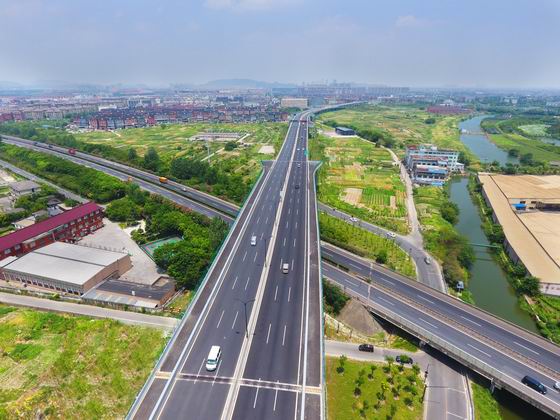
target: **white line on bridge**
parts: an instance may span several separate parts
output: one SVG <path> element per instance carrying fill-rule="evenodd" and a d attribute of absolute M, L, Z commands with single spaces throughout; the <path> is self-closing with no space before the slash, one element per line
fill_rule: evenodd
<path fill-rule="evenodd" d="M 283 248 L 286 244 L 286 237 L 284 237 L 283 244 Z"/>
<path fill-rule="evenodd" d="M 247 251 L 246 250 L 244 256 L 242 260 L 245 261 L 247 255 Z"/>
<path fill-rule="evenodd" d="M 283 336 L 282 342 L 282 346 L 284 346 L 285 342 L 286 329 L 286 325 L 284 325 Z"/>
<path fill-rule="evenodd" d="M 466 317 L 462 316 L 460 317 L 467 321 L 472 323 L 480 327 L 482 327 L 482 325 Z"/>
<path fill-rule="evenodd" d="M 291 287 L 289 287 L 288 302 L 290 302 L 291 291 Z"/>
<path fill-rule="evenodd" d="M 394 306 L 394 303 L 391 302 L 386 299 L 385 299 L 382 297 L 378 297 L 378 299 L 383 301 L 392 306 Z"/>
<path fill-rule="evenodd" d="M 275 411 L 276 407 L 277 399 L 278 391 L 278 387 L 275 392 L 275 395 L 273 407 L 273 411 Z M 277 383 L 279 382 L 278 380 Z"/>
<path fill-rule="evenodd" d="M 435 302 L 431 300 L 426 298 L 419 294 L 417 294 L 418 297 L 430 303 L 434 304 Z"/>
<path fill-rule="evenodd" d="M 258 395 L 259 389 L 261 388 L 257 387 L 254 401 L 253 408 L 257 407 L 256 406 Z M 262 378 L 259 378 L 259 382 L 260 380 Z"/>
<path fill-rule="evenodd" d="M 233 329 L 235 325 L 239 312 L 240 311 L 237 311 L 233 321 L 231 329 Z"/>
<path fill-rule="evenodd" d="M 258 254 L 258 250 L 255 254 L 254 259 L 254 263 L 256 261 Z"/>
<path fill-rule="evenodd" d="M 274 300 L 275 302 L 277 298 L 278 286 L 277 284 L 276 286 L 274 298 Z"/>
<path fill-rule="evenodd" d="M 467 343 L 467 345 L 483 354 L 487 356 L 488 357 L 492 357 L 491 355 L 474 346 L 469 343 Z"/>
<path fill-rule="evenodd" d="M 428 321 L 425 320 L 421 318 L 417 318 L 420 320 L 433 327 L 434 328 L 438 329 L 438 327 L 437 326 L 433 324 Z"/>
<path fill-rule="evenodd" d="M 218 322 L 216 328 L 219 328 L 219 326 L 223 317 L 225 310 L 223 310 L 220 317 Z"/>
<path fill-rule="evenodd" d="M 268 344 L 269 340 L 270 333 L 271 329 L 271 323 L 269 323 L 269 326 L 266 340 L 266 344 Z"/>
<path fill-rule="evenodd" d="M 249 276 L 246 283 L 245 288 L 246 291 L 250 280 L 250 276 Z"/>
<path fill-rule="evenodd" d="M 535 354 L 540 355 L 539 353 L 519 343 L 515 341 L 514 342 L 515 344 L 526 349 L 527 350 L 533 352 Z"/>
<path fill-rule="evenodd" d="M 238 279 L 238 276 L 236 276 L 234 280 L 234 282 L 232 286 L 232 291 L 235 287 L 236 283 Z"/>

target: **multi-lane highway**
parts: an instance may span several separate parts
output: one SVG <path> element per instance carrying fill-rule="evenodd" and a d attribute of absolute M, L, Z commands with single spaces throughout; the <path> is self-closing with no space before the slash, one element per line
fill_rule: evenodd
<path fill-rule="evenodd" d="M 312 168 L 306 159 L 307 123 L 296 121 L 291 124 L 283 147 L 276 161 L 265 171 L 239 215 L 196 300 L 182 322 L 153 375 L 130 413 L 132 418 L 295 418 L 304 413 L 306 418 L 320 418 L 322 411 L 322 360 L 321 307 L 318 265 L 318 242 L 315 216 L 310 214 L 314 204 Z M 222 359 L 216 370 L 210 373 L 204 369 L 208 352 L 214 344 L 222 347 Z"/>
<path fill-rule="evenodd" d="M 313 228 L 303 234 L 302 208 L 311 209 L 315 208 L 311 170 L 305 156 L 305 139 L 297 135 L 296 123 L 292 123 L 279 159 L 272 167 L 267 166 L 236 222 L 221 254 L 216 260 L 197 301 L 193 305 L 176 339 L 175 349 L 193 349 L 194 331 L 200 331 L 198 321 L 208 323 L 215 322 L 216 333 L 224 332 L 223 320 L 232 315 L 230 333 L 223 336 L 232 345 L 235 363 L 224 355 L 224 368 L 213 379 L 200 377 L 182 365 L 174 371 L 181 352 L 169 352 L 154 378 L 140 400 L 149 404 L 135 405 L 135 410 L 153 405 L 165 384 L 174 383 L 167 388 L 194 389 L 194 399 L 199 402 L 198 390 L 207 386 L 224 401 L 216 409 L 223 413 L 226 406 L 236 418 L 248 408 L 268 410 L 271 401 L 274 415 L 280 398 L 296 413 L 302 402 L 301 393 L 292 389 L 293 383 L 270 383 L 270 375 L 260 376 L 266 370 L 282 373 L 282 378 L 294 377 L 273 364 L 277 359 L 282 367 L 285 359 L 273 357 L 269 366 L 259 364 L 258 345 L 264 355 L 269 353 L 268 343 L 287 343 L 291 329 L 287 328 L 284 336 L 285 311 L 290 311 L 289 320 L 297 319 L 294 307 L 301 309 L 300 325 L 292 334 L 321 333 L 320 314 L 315 313 L 320 303 L 307 305 L 307 297 L 320 290 L 307 277 L 307 272 L 314 273 L 313 258 L 303 258 L 302 272 L 291 270 L 287 277 L 280 276 L 279 260 L 290 262 L 291 255 L 314 252 L 315 246 L 303 245 L 299 238 L 312 238 Z M 354 289 L 350 286 L 357 279 L 348 278 L 324 265 L 322 274 L 341 277 L 332 279 L 346 286 L 348 291 L 370 303 L 376 313 L 396 322 L 396 316 L 409 315 L 406 319 L 421 336 L 460 350 L 463 358 L 449 352 L 451 356 L 476 369 L 471 362 L 485 369 L 487 375 L 516 394 L 529 399 L 549 413 L 559 413 L 559 394 L 550 388 L 560 374 L 560 348 L 543 339 L 471 306 L 391 272 L 379 268 L 368 261 L 324 243 L 320 248 L 323 257 L 363 277 L 373 277 L 374 281 L 370 288 L 362 282 L 356 283 Z M 168 187 L 133 177 L 144 189 L 161 194 L 182 205 L 231 222 L 233 218 L 213 208 L 212 197 L 204 204 L 184 196 L 181 187 L 171 192 Z M 306 378 L 307 401 L 306 410 L 320 405 L 319 393 L 312 380 L 300 373 L 307 361 L 307 372 L 314 372 L 315 361 L 304 358 L 297 363 L 296 386 L 304 390 L 302 378 Z M 48 149 L 43 145 L 12 138 L 4 141 L 56 154 L 83 164 L 85 160 L 67 154 L 64 150 Z M 234 278 L 230 295 L 222 298 L 224 282 L 231 281 L 231 272 L 243 269 L 249 280 L 243 292 L 236 290 L 240 277 Z M 543 396 L 522 385 L 520 380 L 526 373 L 539 378 L 549 389 L 549 393 Z M 278 298 L 281 291 L 288 294 L 277 309 L 274 316 L 260 315 L 272 310 L 270 284 L 278 284 L 273 297 Z M 310 290 L 305 285 L 297 298 L 292 296 L 291 278 L 303 273 Z M 244 329 L 237 325 L 245 307 L 243 301 L 247 303 L 249 338 L 240 339 Z M 84 163 L 123 179 L 127 177 L 125 173 L 89 160 Z M 167 396 L 159 412 L 160 416 L 179 404 Z M 321 345 L 319 341 L 308 337 L 307 341 L 300 338 L 299 344 L 307 342 L 309 348 L 302 354 L 312 356 L 310 349 Z M 255 248 L 249 245 L 252 229 L 260 236 Z M 207 303 L 223 309 L 205 316 Z M 300 202 L 286 205 L 290 193 L 300 198 Z M 315 225 L 313 210 L 307 216 L 307 226 Z M 260 290 L 250 280 L 259 275 Z M 297 239 L 289 255 L 290 239 Z M 287 195 L 280 199 L 279 191 L 285 189 Z M 268 256 L 265 268 L 264 254 L 265 248 Z M 183 393 L 182 400 L 192 398 Z M 297 160 L 302 160 L 302 167 L 297 166 Z M 140 411 L 144 415 L 152 411 Z"/>
<path fill-rule="evenodd" d="M 346 292 L 358 298 L 376 313 L 402 327 L 431 345 L 493 380 L 497 384 L 525 399 L 552 415 L 560 416 L 560 393 L 552 387 L 560 376 L 560 348 L 553 343 L 445 294 L 392 272 L 330 245 L 323 244 L 322 254 L 324 258 L 351 271 L 354 275 L 339 269 L 329 263 L 323 263 L 322 274 L 342 286 Z M 522 384 L 521 380 L 527 374 L 541 381 L 548 389 L 548 395 L 542 395 Z M 369 278 L 371 283 L 362 280 Z"/>

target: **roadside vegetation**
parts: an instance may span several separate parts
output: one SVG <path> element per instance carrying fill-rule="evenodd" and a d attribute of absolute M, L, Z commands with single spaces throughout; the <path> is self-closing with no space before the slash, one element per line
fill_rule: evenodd
<path fill-rule="evenodd" d="M 420 368 L 415 364 L 411 369 L 395 364 L 393 358 L 387 358 L 387 364 L 362 362 L 347 359 L 344 355 L 339 358 L 327 357 L 326 364 L 328 419 L 350 419 L 354 418 L 375 419 L 418 419 L 422 417 L 422 397 L 424 385 L 420 375 Z"/>
<path fill-rule="evenodd" d="M 474 381 L 470 381 L 473 399 L 475 420 L 500 420 L 503 418 L 500 414 L 498 403 L 488 388 Z"/>
<path fill-rule="evenodd" d="M 414 278 L 416 277 L 415 267 L 409 256 L 392 240 L 378 236 L 370 232 L 328 215 L 320 211 L 319 216 L 319 222 L 321 235 L 321 239 L 361 256 L 369 258 L 389 268 L 406 276 Z"/>
<path fill-rule="evenodd" d="M 150 372 L 165 343 L 163 333 L 157 329 L 126 325 L 114 321 L 71 316 L 11 307 L 0 305 L 0 419 L 30 418 L 123 418 Z"/>
<path fill-rule="evenodd" d="M 501 225 L 493 223 L 492 216 L 493 210 L 486 203 L 481 194 L 482 186 L 474 176 L 469 179 L 469 190 L 476 204 L 483 222 L 482 227 L 490 243 L 499 248 L 492 248 L 493 256 L 507 274 L 508 280 L 518 296 L 521 308 L 527 311 L 536 319 L 536 323 L 541 335 L 555 342 L 560 344 L 560 297 L 544 295 L 539 290 L 539 279 L 529 275 L 525 267 L 520 263 L 514 263 L 505 251 L 504 244 L 505 237 Z"/>
<path fill-rule="evenodd" d="M 323 293 L 325 308 L 326 312 L 330 314 L 335 316 L 339 315 L 342 309 L 343 309 L 350 298 L 349 296 L 345 294 L 339 286 L 323 279 L 322 283 Z"/>
<path fill-rule="evenodd" d="M 314 134 L 310 139 L 311 159 L 320 160 L 324 163 L 319 170 L 317 187 L 318 199 L 326 205 L 343 211 L 361 219 L 403 234 L 408 233 L 405 199 L 406 199 L 405 187 L 400 177 L 398 165 L 395 164 L 389 151 L 359 137 L 331 137 L 321 134 Z"/>
<path fill-rule="evenodd" d="M 56 144 L 64 147 L 73 148 L 174 179 L 185 184 L 236 203 L 242 203 L 259 174 L 261 167 L 260 161 L 273 158 L 280 148 L 286 133 L 287 125 L 282 123 L 227 124 L 215 123 L 204 123 L 161 125 L 156 127 L 72 134 L 62 129 L 63 123 L 46 128 L 35 122 L 4 123 L 0 127 L 0 132 L 18 136 L 35 141 Z M 235 132 L 245 136 L 243 140 L 238 142 L 208 142 L 208 149 L 206 142 L 189 140 L 193 135 L 207 131 L 216 132 Z"/>

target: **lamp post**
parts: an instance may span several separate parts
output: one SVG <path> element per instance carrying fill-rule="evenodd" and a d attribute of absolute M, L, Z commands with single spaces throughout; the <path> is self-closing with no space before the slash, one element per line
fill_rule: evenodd
<path fill-rule="evenodd" d="M 247 308 L 247 304 L 251 303 L 255 301 L 255 299 L 253 299 L 246 301 L 237 298 L 234 300 L 236 300 L 240 302 L 244 305 L 245 325 L 246 338 L 248 339 L 248 325 Z"/>

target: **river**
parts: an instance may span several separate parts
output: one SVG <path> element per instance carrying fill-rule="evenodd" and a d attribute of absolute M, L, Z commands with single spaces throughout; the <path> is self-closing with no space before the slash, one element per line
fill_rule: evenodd
<path fill-rule="evenodd" d="M 459 232 L 468 238 L 469 242 L 479 246 L 474 246 L 476 259 L 470 271 L 470 278 L 468 288 L 471 292 L 476 306 L 533 332 L 538 332 L 535 323 L 528 313 L 520 308 L 517 297 L 504 272 L 492 256 L 491 249 L 479 245 L 490 245 L 481 227 L 482 222 L 476 206 L 472 200 L 467 187 L 468 179 L 463 177 L 451 179 L 449 187 L 450 199 L 458 205 L 460 211 L 459 220 L 456 227 Z M 483 162 L 499 161 L 501 165 L 518 162 L 516 158 L 509 157 L 507 153 L 496 146 L 483 134 L 480 123 L 486 116 L 477 116 L 463 122 L 459 125 L 460 129 L 468 130 L 469 134 L 461 134 L 461 139 L 478 158 Z M 526 418 L 527 414 L 542 414 L 507 393 L 498 393 L 497 398 L 500 405 L 500 411 L 503 419 L 512 420 Z"/>

